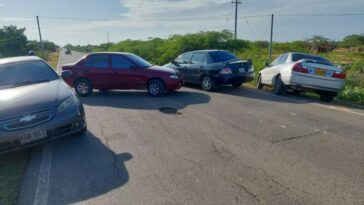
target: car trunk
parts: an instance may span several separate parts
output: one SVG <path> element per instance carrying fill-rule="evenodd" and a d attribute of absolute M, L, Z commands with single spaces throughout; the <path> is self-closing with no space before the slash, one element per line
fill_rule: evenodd
<path fill-rule="evenodd" d="M 301 64 L 302 64 L 303 67 L 308 69 L 308 74 L 317 76 L 318 77 L 324 77 L 333 78 L 335 73 L 338 72 L 338 73 L 342 72 L 342 68 L 341 70 L 339 67 L 331 65 L 325 62 L 316 61 L 312 60 L 302 60 Z"/>
<path fill-rule="evenodd" d="M 248 72 L 251 67 L 252 67 L 252 63 L 248 61 L 238 60 L 234 61 L 227 62 L 226 67 L 230 68 L 232 70 L 233 74 L 243 73 Z"/>

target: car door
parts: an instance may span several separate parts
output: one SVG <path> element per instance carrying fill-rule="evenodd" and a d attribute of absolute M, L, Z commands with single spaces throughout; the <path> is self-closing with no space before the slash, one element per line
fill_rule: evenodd
<path fill-rule="evenodd" d="M 115 88 L 120 89 L 138 89 L 142 87 L 145 87 L 145 77 L 143 74 L 142 69 L 137 67 L 137 66 L 133 61 L 126 57 L 127 56 L 114 54 L 112 55 L 111 56 L 111 67 L 113 71 L 114 74 L 113 81 Z"/>
<path fill-rule="evenodd" d="M 205 65 L 206 59 L 206 53 L 203 53 L 197 52 L 193 54 L 191 61 L 191 63 L 187 70 L 187 75 L 191 82 L 192 83 L 199 84 L 200 82 L 200 78 Z"/>
<path fill-rule="evenodd" d="M 182 55 L 178 57 L 175 61 L 176 69 L 180 72 L 182 77 L 184 80 L 184 82 L 191 83 L 191 82 L 187 74 L 189 66 L 190 66 L 191 60 L 193 53 L 191 52 L 183 54 Z"/>
<path fill-rule="evenodd" d="M 281 65 L 285 64 L 286 61 L 288 57 L 288 54 L 283 54 L 279 56 L 268 66 L 270 67 L 265 68 L 263 72 L 262 73 L 262 83 L 265 84 L 272 85 L 276 75 L 280 72 L 281 66 Z"/>
<path fill-rule="evenodd" d="M 110 81 L 113 77 L 113 73 L 110 67 L 110 62 L 109 55 L 107 54 L 95 54 L 88 56 L 83 63 L 82 68 L 82 77 L 89 79 L 92 83 L 95 89 L 109 89 L 113 86 L 110 82 Z"/>

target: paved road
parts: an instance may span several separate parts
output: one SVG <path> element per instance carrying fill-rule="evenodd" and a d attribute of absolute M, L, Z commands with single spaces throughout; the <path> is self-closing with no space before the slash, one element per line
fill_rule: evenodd
<path fill-rule="evenodd" d="M 193 88 L 183 88 L 178 92 L 158 98 L 149 97 L 144 91 L 113 91 L 106 93 L 96 93 L 91 97 L 83 99 L 87 115 L 89 130 L 85 136 L 67 138 L 56 141 L 52 144 L 34 149 L 32 155 L 19 203 L 32 204 L 38 189 L 37 200 L 54 204 L 78 203 L 83 204 L 153 204 L 157 205 L 170 204 L 308 204 L 364 204 L 364 110 L 348 109 L 292 96 L 284 97 L 276 96 L 268 92 L 247 88 L 235 89 L 226 87 L 210 93 Z M 179 113 L 175 115 L 167 115 L 158 111 L 162 107 L 173 107 L 178 109 Z M 68 57 L 62 56 L 62 61 L 66 62 Z"/>

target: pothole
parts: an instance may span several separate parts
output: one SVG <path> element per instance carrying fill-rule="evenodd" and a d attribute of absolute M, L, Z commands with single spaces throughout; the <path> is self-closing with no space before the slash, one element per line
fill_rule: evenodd
<path fill-rule="evenodd" d="M 159 108 L 159 111 L 162 113 L 166 114 L 177 115 L 181 114 L 176 108 L 170 107 L 161 107 L 163 108 Z"/>

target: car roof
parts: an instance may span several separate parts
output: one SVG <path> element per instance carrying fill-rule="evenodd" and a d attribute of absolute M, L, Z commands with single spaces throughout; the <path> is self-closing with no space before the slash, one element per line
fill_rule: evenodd
<path fill-rule="evenodd" d="M 219 51 L 227 51 L 227 50 L 213 49 L 207 49 L 205 50 L 198 50 L 186 52 L 186 53 L 193 52 L 200 52 L 207 53 Z"/>
<path fill-rule="evenodd" d="M 119 54 L 124 55 L 131 55 L 131 53 L 125 52 L 91 52 L 93 53 L 89 53 L 88 55 L 99 54 L 118 54 L 121 55 Z"/>
<path fill-rule="evenodd" d="M 290 55 L 297 54 L 306 55 L 313 56 L 317 56 L 322 57 L 319 55 L 312 54 L 308 53 L 298 52 L 290 52 L 285 54 L 292 54 Z"/>
<path fill-rule="evenodd" d="M 20 56 L 18 57 L 13 57 L 0 59 L 0 65 L 3 64 L 14 63 L 30 61 L 38 61 L 42 59 L 36 56 Z"/>

